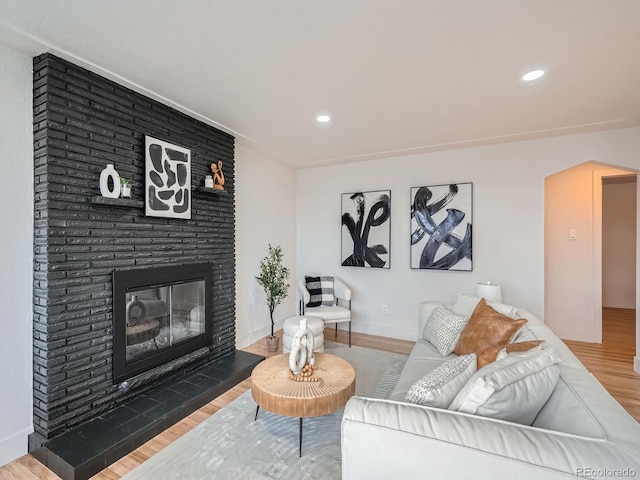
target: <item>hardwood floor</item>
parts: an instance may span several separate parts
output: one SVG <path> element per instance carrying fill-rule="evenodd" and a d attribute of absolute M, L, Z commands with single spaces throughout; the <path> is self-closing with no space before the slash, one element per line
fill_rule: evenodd
<path fill-rule="evenodd" d="M 603 308 L 603 339 L 602 344 L 596 344 L 573 341 L 564 341 L 572 351 L 605 388 L 636 420 L 640 423 L 640 376 L 633 369 L 636 333 L 635 328 L 635 310 L 625 309 Z"/>
<path fill-rule="evenodd" d="M 585 365 L 636 420 L 640 421 L 640 376 L 633 371 L 633 357 L 635 353 L 635 310 L 603 309 L 603 341 L 602 345 L 570 341 L 565 342 Z M 242 394 L 251 388 L 249 378 L 233 388 L 108 467 L 92 478 L 99 480 L 114 480 L 120 478 L 186 433 Z M 27 454 L 0 469 L 0 480 L 56 480 L 60 478 L 31 456 Z M 408 354 L 413 346 L 413 342 L 353 333 L 352 340 L 353 345 L 404 354 Z M 263 339 L 247 347 L 246 351 L 268 357 L 275 355 L 267 351 L 265 341 Z M 348 333 L 340 330 L 336 341 L 348 344 Z M 333 340 L 333 330 L 325 331 L 327 340 Z M 280 341 L 280 352 L 283 345 Z"/>

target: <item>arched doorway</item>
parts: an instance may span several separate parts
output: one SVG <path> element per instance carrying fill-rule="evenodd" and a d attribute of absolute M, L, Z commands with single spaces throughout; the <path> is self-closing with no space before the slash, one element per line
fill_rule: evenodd
<path fill-rule="evenodd" d="M 600 343 L 602 339 L 602 277 L 602 203 L 603 179 L 637 174 L 633 170 L 614 167 L 596 162 L 586 162 L 545 178 L 545 322 L 563 339 Z M 637 237 L 634 242 L 638 251 Z M 636 319 L 636 337 L 638 332 Z M 629 205 L 635 209 L 637 205 Z"/>

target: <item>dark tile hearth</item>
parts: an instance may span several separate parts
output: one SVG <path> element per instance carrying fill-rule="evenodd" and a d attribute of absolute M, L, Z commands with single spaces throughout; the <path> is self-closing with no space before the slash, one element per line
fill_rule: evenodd
<path fill-rule="evenodd" d="M 117 407 L 48 441 L 39 449 L 31 453 L 64 480 L 83 480 L 89 478 L 146 442 L 169 427 L 250 376 L 253 369 L 264 357 L 237 350 L 230 355 L 213 361 L 173 381 L 165 383 L 156 388 L 123 403 Z"/>

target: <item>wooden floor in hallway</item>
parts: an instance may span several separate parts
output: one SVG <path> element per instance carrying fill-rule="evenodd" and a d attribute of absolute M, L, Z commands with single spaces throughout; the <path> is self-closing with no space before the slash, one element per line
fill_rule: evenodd
<path fill-rule="evenodd" d="M 640 422 L 640 376 L 633 371 L 633 358 L 635 354 L 635 310 L 603 309 L 603 341 L 602 345 L 572 341 L 565 341 L 571 350 L 635 419 Z M 102 480 L 112 480 L 119 479 L 149 458 L 202 422 L 249 389 L 251 380 L 247 379 L 206 405 L 97 474 L 93 479 Z M 56 480 L 60 478 L 28 454 L 0 468 L 0 480 Z M 398 353 L 407 354 L 411 351 L 414 342 L 392 339 L 357 333 L 353 333 L 353 345 Z M 275 354 L 267 351 L 265 341 L 262 339 L 243 350 L 268 357 Z M 348 343 L 348 333 L 340 330 L 336 341 Z M 333 340 L 333 329 L 325 332 L 327 340 Z"/>
<path fill-rule="evenodd" d="M 603 335 L 602 344 L 597 344 L 566 340 L 564 341 L 585 366 L 602 384 L 605 389 L 640 423 L 640 375 L 633 370 L 633 366 L 636 347 L 636 311 L 631 309 L 625 309 L 603 308 Z"/>

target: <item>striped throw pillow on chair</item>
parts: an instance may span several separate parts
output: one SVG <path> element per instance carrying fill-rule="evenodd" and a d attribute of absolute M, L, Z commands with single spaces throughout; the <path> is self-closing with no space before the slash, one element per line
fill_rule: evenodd
<path fill-rule="evenodd" d="M 330 306 L 335 306 L 334 285 L 334 276 L 319 276 L 315 277 L 309 276 L 305 276 L 306 287 L 310 295 L 310 300 L 306 305 L 307 307 Z"/>

